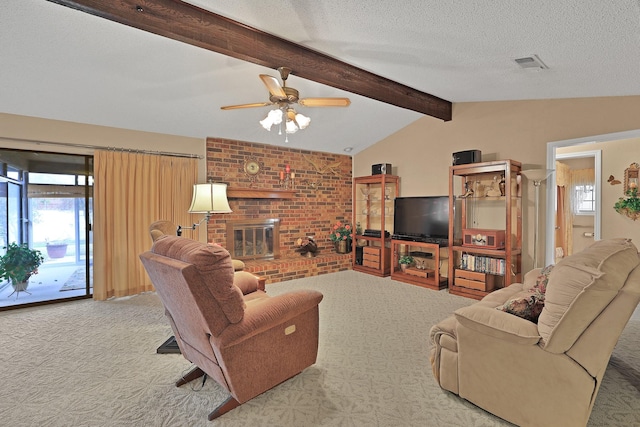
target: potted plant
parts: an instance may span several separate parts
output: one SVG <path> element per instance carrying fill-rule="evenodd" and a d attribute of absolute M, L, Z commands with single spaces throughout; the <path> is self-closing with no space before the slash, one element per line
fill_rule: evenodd
<path fill-rule="evenodd" d="M 414 262 L 414 258 L 410 255 L 402 255 L 398 261 L 400 265 L 402 271 L 405 271 L 407 267 L 413 263 Z"/>
<path fill-rule="evenodd" d="M 60 241 L 53 241 L 51 242 L 47 241 L 46 246 L 47 254 L 49 258 L 54 259 L 62 258 L 66 255 L 67 249 L 67 243 Z"/>
<path fill-rule="evenodd" d="M 28 281 L 30 277 L 38 272 L 38 267 L 44 262 L 44 258 L 39 250 L 30 249 L 26 243 L 19 245 L 14 242 L 5 247 L 6 253 L 0 257 L 0 279 L 5 279 L 10 281 L 16 292 L 25 291 L 28 285 Z"/>
<path fill-rule="evenodd" d="M 626 216 L 635 221 L 640 217 L 640 199 L 638 196 L 638 191 L 637 187 L 633 187 L 626 192 L 626 197 L 619 198 L 619 199 L 614 205 L 614 209 L 619 213 Z"/>
<path fill-rule="evenodd" d="M 351 251 L 351 241 L 353 233 L 352 227 L 348 224 L 344 224 L 340 221 L 337 221 L 333 227 L 330 236 L 330 240 L 334 242 L 336 249 L 336 253 L 347 253 Z"/>

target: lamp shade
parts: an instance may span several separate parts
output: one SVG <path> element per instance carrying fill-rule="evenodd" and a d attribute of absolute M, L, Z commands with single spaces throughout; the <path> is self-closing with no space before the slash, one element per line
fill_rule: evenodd
<path fill-rule="evenodd" d="M 309 125 L 311 120 L 310 118 L 299 113 L 297 113 L 295 117 L 295 120 L 300 128 L 300 129 L 304 129 Z"/>
<path fill-rule="evenodd" d="M 553 173 L 554 169 L 530 169 L 521 171 L 521 174 L 528 178 L 529 180 L 541 182 L 544 181 Z"/>
<path fill-rule="evenodd" d="M 266 130 L 270 131 L 273 125 L 277 125 L 281 123 L 283 114 L 280 109 L 274 109 L 269 112 L 266 118 L 259 122 Z"/>
<path fill-rule="evenodd" d="M 226 191 L 227 189 L 227 185 L 222 183 L 208 183 L 204 184 L 195 184 L 193 188 L 193 196 L 191 205 L 188 211 L 191 213 L 228 213 L 232 212 L 228 203 Z"/>
<path fill-rule="evenodd" d="M 293 120 L 287 120 L 286 123 L 286 133 L 292 134 L 298 131 L 298 128 Z"/>

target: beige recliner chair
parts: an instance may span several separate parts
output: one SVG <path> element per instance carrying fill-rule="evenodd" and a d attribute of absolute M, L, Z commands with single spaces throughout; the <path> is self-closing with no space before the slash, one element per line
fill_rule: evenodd
<path fill-rule="evenodd" d="M 197 366 L 175 385 L 180 386 L 206 373 L 230 393 L 230 397 L 208 416 L 211 420 L 296 375 L 316 361 L 318 346 L 319 314 L 318 305 L 324 296 L 315 290 L 302 290 L 271 297 L 258 288 L 258 279 L 246 272 L 242 281 L 234 280 L 239 274 L 233 271 L 229 253 L 223 248 L 180 237 L 164 235 L 156 240 L 151 250 L 139 256 L 151 279 L 164 306 L 180 349 L 185 358 Z"/>
<path fill-rule="evenodd" d="M 640 300 L 640 260 L 635 246 L 627 239 L 611 239 L 597 242 L 583 251 L 562 259 L 545 278 L 538 269 L 526 274 L 523 284 L 513 284 L 490 294 L 475 304 L 456 310 L 453 315 L 432 328 L 430 334 L 432 344 L 431 359 L 434 376 L 441 387 L 504 419 L 521 426 L 586 426 L 610 357 L 620 335 Z M 505 311 L 532 301 L 530 288 L 543 287 L 547 280 L 543 308 L 536 323 Z M 519 314 L 527 317 L 532 309 Z"/>

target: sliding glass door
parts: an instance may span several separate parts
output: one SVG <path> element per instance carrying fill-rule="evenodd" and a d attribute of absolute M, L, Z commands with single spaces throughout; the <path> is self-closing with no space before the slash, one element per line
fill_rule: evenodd
<path fill-rule="evenodd" d="M 0 178 L 0 210 L 3 214 L 0 217 L 0 248 L 7 246 L 8 242 L 12 241 L 22 242 L 22 236 L 19 218 L 20 218 L 21 206 L 20 186 L 14 183 Z"/>
<path fill-rule="evenodd" d="M 0 282 L 0 310 L 41 303 L 91 297 L 92 293 L 92 236 L 91 227 L 93 212 L 93 157 L 87 156 L 0 149 L 0 244 L 0 256 L 5 254 L 8 243 L 26 244 L 30 248 L 40 251 L 44 259 L 36 274 L 31 276 L 26 289 L 16 292 L 17 288 L 8 281 Z"/>

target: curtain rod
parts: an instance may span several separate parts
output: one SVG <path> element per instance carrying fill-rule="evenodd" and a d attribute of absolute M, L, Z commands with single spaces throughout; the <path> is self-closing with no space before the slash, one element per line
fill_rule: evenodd
<path fill-rule="evenodd" d="M 60 146 L 65 146 L 77 148 L 96 149 L 102 149 L 110 151 L 132 152 L 134 153 L 158 155 L 203 159 L 205 156 L 194 154 L 178 153 L 158 151 L 138 149 L 134 149 L 111 147 L 102 147 L 83 144 L 67 143 L 51 141 L 17 138 L 4 137 L 0 136 L 0 140 L 23 142 L 28 142 L 38 144 L 44 144 Z"/>

